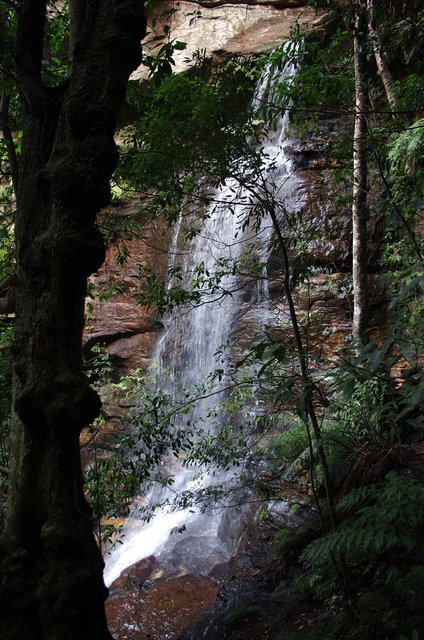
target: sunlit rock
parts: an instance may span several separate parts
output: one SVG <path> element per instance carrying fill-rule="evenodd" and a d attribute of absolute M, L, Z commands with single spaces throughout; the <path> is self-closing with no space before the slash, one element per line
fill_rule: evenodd
<path fill-rule="evenodd" d="M 296 18 L 305 29 L 315 28 L 322 18 L 316 16 L 314 9 L 305 7 L 306 2 L 290 1 L 227 3 L 219 1 L 197 3 L 185 1 L 178 3 L 176 11 L 162 21 L 158 17 L 155 28 L 155 33 L 161 35 L 165 23 L 171 27 L 172 38 L 187 43 L 187 48 L 174 54 L 176 72 L 182 71 L 192 64 L 193 55 L 197 50 L 207 57 L 226 54 L 250 54 L 270 50 L 290 35 L 290 30 Z M 145 49 L 151 48 L 158 43 L 154 41 L 152 31 L 145 39 Z M 133 74 L 132 79 L 146 78 L 146 68 L 142 66 Z M 158 12 L 164 11 L 172 6 L 164 4 Z"/>

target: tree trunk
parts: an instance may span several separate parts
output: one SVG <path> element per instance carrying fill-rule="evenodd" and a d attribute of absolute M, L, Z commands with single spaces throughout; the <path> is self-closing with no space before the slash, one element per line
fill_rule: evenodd
<path fill-rule="evenodd" d="M 105 620 L 104 603 L 107 593 L 102 576 L 103 562 L 91 528 L 91 510 L 84 497 L 79 448 L 79 432 L 97 416 L 101 403 L 82 373 L 81 344 L 87 276 L 99 268 L 104 259 L 104 243 L 95 221 L 98 210 L 109 203 L 109 178 L 117 163 L 117 154 L 113 138 L 116 116 L 123 99 L 128 76 L 141 60 L 140 42 L 146 29 L 142 6 L 137 0 L 105 0 L 89 3 L 78 34 L 73 33 L 72 74 L 60 88 L 45 87 L 40 79 L 46 3 L 39 0 L 20 0 L 18 7 L 17 63 L 18 81 L 23 97 L 23 132 L 16 223 L 17 265 L 17 300 L 14 345 L 14 412 L 12 421 L 10 487 L 5 531 L 0 541 L 1 584 L 0 589 L 0 625 L 3 640 L 110 640 Z"/>
<path fill-rule="evenodd" d="M 333 532 L 337 525 L 331 479 L 327 458 L 322 441 L 321 428 L 319 424 L 313 400 L 313 392 L 314 386 L 308 370 L 308 355 L 304 348 L 290 284 L 290 273 L 287 246 L 281 231 L 279 223 L 274 209 L 271 206 L 268 210 L 272 221 L 274 230 L 282 253 L 283 263 L 283 287 L 289 308 L 290 319 L 293 331 L 298 361 L 300 366 L 302 385 L 304 411 L 307 418 L 306 428 L 310 433 L 309 422 L 311 423 L 319 460 L 321 465 L 327 501 L 328 512 Z M 319 511 L 323 533 L 326 533 L 323 516 L 321 512 L 319 500 L 313 488 L 316 505 Z M 311 475 L 313 461 L 311 443 Z"/>
<path fill-rule="evenodd" d="M 355 96 L 355 115 L 353 141 L 353 182 L 352 205 L 352 241 L 354 307 L 352 333 L 354 338 L 357 342 L 357 351 L 368 342 L 368 292 L 367 269 L 367 173 L 366 142 L 367 128 L 366 118 L 368 99 L 365 76 L 366 58 L 366 50 L 365 46 L 367 26 L 366 12 L 360 1 L 356 8 L 355 28 L 353 40 L 354 46 Z"/>
<path fill-rule="evenodd" d="M 385 56 L 376 22 L 375 15 L 374 0 L 367 0 L 368 16 L 368 26 L 369 34 L 372 44 L 378 71 L 383 84 L 390 107 L 394 112 L 399 111 L 399 107 L 397 97 L 394 88 L 394 82 Z"/>

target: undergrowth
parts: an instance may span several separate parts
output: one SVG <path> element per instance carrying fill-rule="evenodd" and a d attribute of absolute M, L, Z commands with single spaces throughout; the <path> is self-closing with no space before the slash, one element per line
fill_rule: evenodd
<path fill-rule="evenodd" d="M 404 420 L 397 423 L 390 397 L 395 388 L 389 381 L 382 383 L 383 376 L 377 375 L 364 381 L 356 380 L 350 398 L 332 405 L 323 430 L 323 436 L 337 495 L 337 529 L 323 532 L 319 525 L 313 526 L 306 520 L 299 528 L 287 527 L 276 533 L 274 544 L 278 554 L 296 553 L 301 539 L 299 574 L 291 588 L 296 597 L 313 602 L 315 609 L 313 631 L 308 637 L 324 640 L 348 639 L 400 640 L 424 637 L 422 610 L 424 586 L 424 556 L 422 550 L 424 527 L 424 484 L 422 480 L 422 462 L 417 455 L 412 465 L 409 456 L 408 439 L 421 439 L 419 419 L 410 420 L 410 413 L 404 415 Z M 286 463 L 286 468 L 292 472 L 306 465 L 308 450 L 298 424 L 277 437 L 275 450 Z M 337 469 L 343 469 L 344 483 L 337 484 Z M 403 395 L 409 397 L 406 383 Z M 303 632 L 299 630 L 297 637 L 303 637 Z M 281 640 L 289 636 L 281 634 Z"/>

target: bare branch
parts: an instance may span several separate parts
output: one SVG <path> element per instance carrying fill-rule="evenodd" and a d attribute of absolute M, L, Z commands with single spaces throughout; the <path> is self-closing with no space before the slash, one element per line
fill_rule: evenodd
<path fill-rule="evenodd" d="M 13 273 L 6 277 L 0 284 L 0 315 L 7 315 L 15 312 L 16 306 L 16 296 L 17 292 L 16 285 L 16 275 L 17 274 Z"/>
<path fill-rule="evenodd" d="M 7 293 L 5 297 L 0 298 L 0 315 L 7 315 L 15 313 L 16 307 L 16 289 L 12 287 Z"/>

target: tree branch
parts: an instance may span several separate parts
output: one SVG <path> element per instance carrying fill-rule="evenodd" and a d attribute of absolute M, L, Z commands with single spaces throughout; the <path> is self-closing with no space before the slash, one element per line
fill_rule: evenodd
<path fill-rule="evenodd" d="M 16 284 L 17 282 L 16 273 L 12 273 L 12 274 L 6 277 L 0 284 L 0 315 L 7 315 L 15 312 L 16 306 L 16 295 L 17 291 Z"/>
<path fill-rule="evenodd" d="M 368 25 L 369 33 L 379 74 L 383 84 L 390 107 L 393 109 L 393 115 L 396 116 L 399 110 L 399 104 L 394 87 L 394 83 L 381 42 L 381 41 L 375 17 L 374 0 L 367 0 L 368 18 Z"/>
<path fill-rule="evenodd" d="M 27 102 L 33 107 L 37 108 L 44 99 L 45 95 L 41 79 L 41 75 L 44 29 L 46 14 L 46 0 L 20 0 L 18 4 L 17 47 L 16 61 L 18 82 L 20 88 Z"/>
<path fill-rule="evenodd" d="M 286 242 L 282 234 L 279 222 L 273 206 L 268 209 L 282 255 L 283 261 L 283 284 L 284 292 L 289 308 L 291 322 L 295 340 L 298 360 L 300 367 L 303 386 L 304 404 L 305 413 L 311 423 L 315 438 L 318 455 L 322 468 L 327 501 L 328 511 L 333 531 L 335 531 L 337 526 L 331 480 L 327 459 L 322 443 L 321 430 L 314 407 L 312 396 L 314 386 L 309 374 L 308 367 L 308 355 L 304 348 L 290 284 L 289 267 L 289 260 Z M 316 497 L 316 504 L 322 517 L 318 497 Z M 310 439 L 309 424 L 307 421 L 306 425 L 308 429 L 308 439 Z M 322 525 L 324 531 L 324 523 L 322 519 Z"/>
<path fill-rule="evenodd" d="M 75 50 L 81 35 L 85 23 L 86 15 L 86 0 L 70 0 L 69 4 L 70 20 L 69 52 L 68 57 L 68 77 L 72 74 L 74 60 Z"/>

